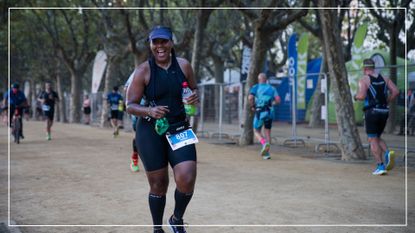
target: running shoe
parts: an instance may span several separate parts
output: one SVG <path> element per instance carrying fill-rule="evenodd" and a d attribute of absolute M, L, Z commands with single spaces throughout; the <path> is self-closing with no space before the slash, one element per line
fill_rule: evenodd
<path fill-rule="evenodd" d="M 46 139 L 47 140 L 51 140 L 51 134 L 48 134 L 47 132 Z"/>
<path fill-rule="evenodd" d="M 388 151 L 388 153 L 385 153 L 385 159 L 386 169 L 387 171 L 392 170 L 395 164 L 395 156 L 394 151 Z"/>
<path fill-rule="evenodd" d="M 378 165 L 376 169 L 377 170 L 374 170 L 372 174 L 375 175 L 382 175 L 387 174 L 387 172 L 384 165 Z"/>
<path fill-rule="evenodd" d="M 167 224 L 172 233 L 186 233 L 186 231 L 183 224 L 183 220 L 174 220 L 173 215 L 167 220 Z"/>
<path fill-rule="evenodd" d="M 130 168 L 132 172 L 139 172 L 138 159 L 139 158 L 134 158 L 134 154 L 131 158 Z"/>
<path fill-rule="evenodd" d="M 263 160 L 267 160 L 271 159 L 270 153 L 268 151 L 266 154 L 262 156 Z"/>
<path fill-rule="evenodd" d="M 153 233 L 165 233 L 163 229 L 161 228 L 159 229 L 154 229 Z"/>
<path fill-rule="evenodd" d="M 263 144 L 261 151 L 261 155 L 264 156 L 268 153 L 269 153 L 270 147 L 270 143 L 267 142 Z"/>

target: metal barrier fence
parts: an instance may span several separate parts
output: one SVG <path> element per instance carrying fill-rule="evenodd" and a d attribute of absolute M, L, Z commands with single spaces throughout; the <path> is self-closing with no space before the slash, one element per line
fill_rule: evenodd
<path fill-rule="evenodd" d="M 229 137 L 229 130 L 224 131 L 224 125 L 233 125 L 237 127 L 240 125 L 242 117 L 243 101 L 243 83 L 238 83 L 236 84 L 203 84 L 199 85 L 200 95 L 200 112 L 199 110 L 200 119 L 199 134 L 211 133 L 211 136 L 220 138 L 225 137 Z M 236 131 L 234 129 L 232 134 L 240 133 L 240 129 Z"/>
<path fill-rule="evenodd" d="M 92 125 L 99 126 L 101 123 L 101 119 L 103 107 L 103 105 L 105 102 L 104 98 L 106 94 L 102 92 L 99 92 L 95 93 L 84 93 L 88 95 L 90 100 L 91 105 L 90 124 Z M 124 111 L 123 118 L 123 126 L 126 131 L 132 131 L 132 122 L 130 116 L 125 112 Z M 65 109 L 66 111 L 66 116 L 69 116 L 70 97 L 69 93 L 64 93 L 64 99 L 66 107 Z M 104 126 L 110 126 L 109 118 L 110 116 L 110 112 L 108 111 L 105 118 Z M 83 113 L 82 109 L 78 109 L 81 114 L 81 122 L 83 122 Z M 84 94 L 80 98 L 81 102 L 81 106 L 82 106 L 83 98 L 84 98 Z"/>

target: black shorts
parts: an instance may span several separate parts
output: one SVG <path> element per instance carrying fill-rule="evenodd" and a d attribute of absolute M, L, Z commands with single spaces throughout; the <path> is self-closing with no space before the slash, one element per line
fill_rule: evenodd
<path fill-rule="evenodd" d="M 178 164 L 185 161 L 196 161 L 196 149 L 194 144 L 188 145 L 174 151 L 171 148 L 165 136 L 158 135 L 154 129 L 154 125 L 143 118 L 139 118 L 137 125 L 136 138 L 136 145 L 137 149 L 146 171 L 152 171 L 164 168 L 169 164 L 173 167 Z"/>
<path fill-rule="evenodd" d="M 386 124 L 388 117 L 388 111 L 384 109 L 378 110 L 380 109 L 372 108 L 365 111 L 365 122 L 366 132 L 369 138 L 380 137 L 382 134 L 386 125 Z"/>
<path fill-rule="evenodd" d="M 119 111 L 117 110 L 111 110 L 111 117 L 109 118 L 114 119 L 119 119 Z"/>
<path fill-rule="evenodd" d="M 83 112 L 85 113 L 83 114 L 89 115 L 91 112 L 91 108 L 89 107 L 84 107 Z"/>
<path fill-rule="evenodd" d="M 272 127 L 272 120 L 273 119 L 269 118 L 260 119 L 258 116 L 254 115 L 253 124 L 253 128 L 256 130 L 262 130 L 260 129 L 264 126 L 265 129 L 271 129 Z"/>
<path fill-rule="evenodd" d="M 54 109 L 50 109 L 49 111 L 43 111 L 44 117 L 45 119 L 49 119 L 49 120 L 53 121 L 54 117 Z"/>
<path fill-rule="evenodd" d="M 122 121 L 123 120 L 124 112 L 122 111 L 118 111 L 118 120 Z"/>

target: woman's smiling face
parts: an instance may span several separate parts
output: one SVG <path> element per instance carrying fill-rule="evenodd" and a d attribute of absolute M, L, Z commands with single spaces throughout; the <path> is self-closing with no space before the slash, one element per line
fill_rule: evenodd
<path fill-rule="evenodd" d="M 170 62 L 170 58 L 171 50 L 173 46 L 173 42 L 170 40 L 158 38 L 151 40 L 150 47 L 151 50 L 153 55 L 154 55 L 156 62 L 162 64 L 167 64 Z"/>

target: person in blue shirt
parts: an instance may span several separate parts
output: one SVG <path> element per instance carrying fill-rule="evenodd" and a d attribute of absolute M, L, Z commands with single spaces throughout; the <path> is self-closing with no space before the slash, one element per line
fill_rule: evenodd
<path fill-rule="evenodd" d="M 119 105 L 120 101 L 123 101 L 123 97 L 119 94 L 118 89 L 119 91 L 118 86 L 114 86 L 112 92 L 107 95 L 107 102 L 109 106 L 110 110 L 110 112 L 111 124 L 114 129 L 113 133 L 114 137 L 117 137 L 119 133 L 119 126 L 121 123 L 120 115 L 121 116 L 119 109 Z"/>
<path fill-rule="evenodd" d="M 267 76 L 263 73 L 258 74 L 258 84 L 254 85 L 250 90 L 249 94 L 248 99 L 251 109 L 254 113 L 253 127 L 255 136 L 262 146 L 261 154 L 265 160 L 270 158 L 269 150 L 270 150 L 272 119 L 273 112 L 272 105 L 280 103 L 280 98 L 276 89 L 267 83 Z M 261 130 L 264 126 L 264 136 Z"/>
<path fill-rule="evenodd" d="M 9 125 L 11 128 L 11 124 L 13 116 L 15 112 L 15 110 L 19 110 L 20 114 L 21 117 L 19 118 L 21 127 L 20 132 L 20 136 L 22 139 L 24 138 L 23 133 L 23 124 L 22 117 L 23 109 L 27 107 L 28 107 L 27 99 L 26 98 L 24 93 L 19 89 L 19 84 L 17 83 L 13 83 L 9 91 L 5 93 L 3 101 L 3 104 L 4 108 L 10 107 L 9 116 Z"/>

